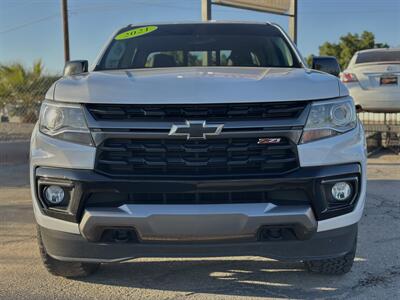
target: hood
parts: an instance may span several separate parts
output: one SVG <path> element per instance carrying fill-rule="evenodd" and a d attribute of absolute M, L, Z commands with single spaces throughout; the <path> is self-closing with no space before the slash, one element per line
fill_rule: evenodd
<path fill-rule="evenodd" d="M 304 69 L 270 68 L 220 67 L 207 67 L 189 68 L 180 68 L 152 69 L 104 71 L 96 71 L 85 74 L 61 78 L 48 93 L 47 98 L 59 101 L 83 103 L 150 104 L 216 103 L 255 102 L 269 102 L 324 99 L 339 97 L 343 93 L 340 83 L 336 77 L 316 71 Z"/>

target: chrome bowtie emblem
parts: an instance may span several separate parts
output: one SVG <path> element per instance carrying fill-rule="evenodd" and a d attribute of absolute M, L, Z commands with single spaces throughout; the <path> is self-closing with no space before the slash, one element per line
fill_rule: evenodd
<path fill-rule="evenodd" d="M 209 136 L 218 135 L 221 133 L 224 124 L 206 124 L 206 121 L 186 121 L 186 124 L 174 124 L 171 128 L 169 135 L 174 136 L 186 136 L 187 139 L 205 139 Z"/>

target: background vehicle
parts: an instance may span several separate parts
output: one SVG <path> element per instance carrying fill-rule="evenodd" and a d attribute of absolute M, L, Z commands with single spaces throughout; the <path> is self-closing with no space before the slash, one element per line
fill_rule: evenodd
<path fill-rule="evenodd" d="M 400 48 L 384 48 L 382 49 L 374 49 L 359 51 L 355 53 L 348 66 L 341 74 L 341 79 L 348 89 L 356 104 L 360 106 L 364 111 L 377 112 L 400 112 Z"/>
<path fill-rule="evenodd" d="M 349 271 L 354 259 L 357 241 L 357 224 L 361 217 L 365 201 L 366 179 L 366 162 L 363 130 L 356 117 L 353 100 L 337 77 L 319 71 L 307 69 L 296 48 L 277 25 L 262 23 L 211 23 L 201 23 L 127 26 L 116 33 L 89 73 L 87 60 L 66 63 L 65 76 L 51 87 L 42 106 L 40 119 L 32 135 L 31 148 L 31 186 L 35 216 L 39 228 L 38 240 L 45 265 L 52 274 L 67 276 L 81 276 L 90 274 L 103 262 L 115 262 L 137 257 L 257 255 L 286 260 L 302 260 L 310 271 L 331 274 L 342 274 Z M 338 69 L 337 62 L 330 56 L 315 62 L 319 69 Z"/>

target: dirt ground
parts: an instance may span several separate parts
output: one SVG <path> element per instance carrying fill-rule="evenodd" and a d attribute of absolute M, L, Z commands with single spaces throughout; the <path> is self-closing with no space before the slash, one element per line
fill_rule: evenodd
<path fill-rule="evenodd" d="M 0 165 L 0 299 L 218 299 L 261 298 L 278 299 L 282 298 L 303 299 L 325 298 L 334 299 L 400 299 L 400 156 L 382 151 L 369 160 L 369 176 L 366 211 L 359 227 L 359 241 L 355 265 L 350 273 L 342 277 L 332 276 L 320 276 L 307 273 L 299 263 L 284 263 L 257 257 L 250 257 L 203 259 L 143 259 L 130 261 L 122 264 L 111 264 L 103 265 L 99 272 L 90 278 L 79 280 L 72 280 L 52 276 L 46 272 L 40 261 L 36 240 L 36 236 L 27 176 L 28 169 L 26 165 Z"/>

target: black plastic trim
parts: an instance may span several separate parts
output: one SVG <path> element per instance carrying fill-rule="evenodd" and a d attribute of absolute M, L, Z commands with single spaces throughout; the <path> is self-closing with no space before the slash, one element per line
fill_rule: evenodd
<path fill-rule="evenodd" d="M 67 261 L 110 262 L 127 260 L 132 258 L 147 257 L 205 257 L 238 256 L 259 256 L 292 261 L 322 259 L 332 258 L 344 255 L 353 248 L 357 238 L 357 223 L 349 226 L 327 231 L 315 233 L 309 240 L 296 240 L 258 241 L 226 242 L 202 243 L 195 242 L 181 243 L 123 243 L 89 242 L 80 235 L 61 232 L 40 227 L 44 246 L 49 255 L 57 259 Z"/>
<path fill-rule="evenodd" d="M 277 176 L 247 176 L 236 179 L 230 178 L 214 178 L 213 176 L 189 179 L 175 178 L 159 178 L 145 179 L 141 178 L 119 179 L 111 178 L 91 170 L 84 170 L 40 167 L 36 169 L 36 178 L 43 184 L 56 182 L 73 184 L 78 193 L 70 200 L 69 209 L 64 212 L 48 208 L 41 203 L 44 212 L 51 216 L 73 222 L 79 222 L 82 215 L 87 197 L 94 192 L 100 193 L 105 192 L 119 193 L 132 191 L 145 193 L 151 191 L 171 193 L 208 192 L 216 192 L 228 189 L 233 191 L 264 190 L 269 187 L 274 188 L 281 186 L 290 186 L 303 189 L 307 194 L 317 220 L 321 220 L 341 215 L 352 211 L 358 200 L 358 194 L 352 203 L 339 209 L 330 210 L 326 205 L 321 184 L 323 180 L 355 177 L 360 178 L 358 182 L 359 186 L 357 191 L 361 190 L 361 166 L 355 163 L 350 164 L 314 167 L 304 167 L 290 173 Z"/>

